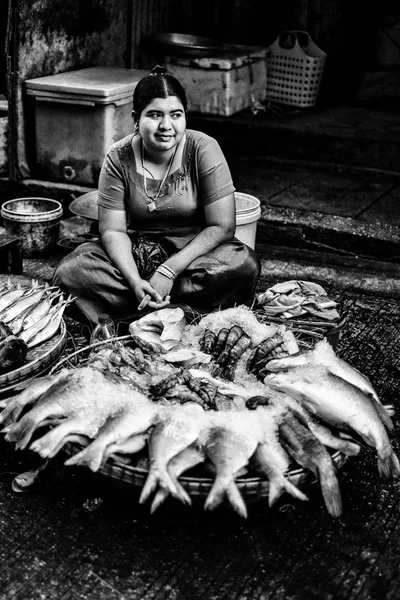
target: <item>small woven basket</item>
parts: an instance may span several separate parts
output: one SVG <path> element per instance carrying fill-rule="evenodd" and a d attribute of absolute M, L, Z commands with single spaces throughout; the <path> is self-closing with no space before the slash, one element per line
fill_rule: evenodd
<path fill-rule="evenodd" d="M 271 101 L 281 104 L 303 108 L 313 107 L 316 103 L 326 59 L 326 53 L 319 48 L 311 39 L 307 32 L 294 30 L 282 32 L 268 49 L 267 60 L 267 98 Z"/>
<path fill-rule="evenodd" d="M 59 331 L 49 339 L 29 350 L 24 363 L 21 367 L 0 375 L 0 395 L 11 390 L 21 383 L 38 376 L 48 371 L 60 357 L 67 343 L 67 335 L 65 321 L 62 318 Z"/>

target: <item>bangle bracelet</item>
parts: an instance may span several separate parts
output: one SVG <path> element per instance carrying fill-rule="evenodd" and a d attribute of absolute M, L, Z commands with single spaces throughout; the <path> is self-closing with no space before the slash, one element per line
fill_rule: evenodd
<path fill-rule="evenodd" d="M 163 275 L 172 281 L 176 279 L 177 275 L 177 273 L 167 266 L 165 265 L 159 265 L 161 266 L 157 267 L 156 272 L 157 272 Z"/>
<path fill-rule="evenodd" d="M 175 279 L 177 277 L 177 273 L 171 268 L 165 264 L 161 265 L 164 272 L 165 270 L 169 272 L 171 276 L 171 278 Z"/>

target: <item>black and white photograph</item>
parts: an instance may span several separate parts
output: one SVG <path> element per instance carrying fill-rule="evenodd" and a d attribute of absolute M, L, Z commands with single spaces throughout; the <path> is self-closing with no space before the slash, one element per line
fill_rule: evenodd
<path fill-rule="evenodd" d="M 0 600 L 399 600 L 400 493 L 400 4 L 392 0 L 279 0 L 0 0 Z"/>

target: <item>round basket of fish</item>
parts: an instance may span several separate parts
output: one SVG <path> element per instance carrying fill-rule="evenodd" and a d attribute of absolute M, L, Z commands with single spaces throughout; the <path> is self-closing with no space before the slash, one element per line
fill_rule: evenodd
<path fill-rule="evenodd" d="M 387 479 L 399 473 L 399 463 L 392 449 L 387 433 L 392 427 L 390 415 L 377 396 L 368 378 L 340 359 L 325 339 L 303 346 L 301 340 L 283 326 L 261 322 L 249 307 L 241 306 L 206 315 L 197 323 L 188 324 L 180 307 L 161 309 L 130 324 L 130 335 L 84 348 L 61 360 L 48 375 L 33 382 L 29 391 L 4 402 L 0 416 L 7 440 L 20 449 L 29 448 L 47 460 L 62 452 L 67 466 L 82 466 L 137 491 L 140 503 L 149 503 L 152 512 L 169 496 L 178 502 L 199 504 L 209 511 L 224 503 L 245 518 L 249 504 L 263 500 L 271 505 L 285 493 L 300 501 L 307 500 L 307 484 L 318 481 L 328 512 L 338 517 L 342 510 L 338 468 L 360 451 L 360 440 L 376 450 L 379 472 Z"/>
<path fill-rule="evenodd" d="M 60 289 L 38 281 L 20 275 L 0 275 L 0 394 L 4 394 L 26 380 L 36 376 L 50 368 L 59 358 L 66 345 L 66 328 L 63 318 L 64 308 L 72 299 L 65 300 Z"/>

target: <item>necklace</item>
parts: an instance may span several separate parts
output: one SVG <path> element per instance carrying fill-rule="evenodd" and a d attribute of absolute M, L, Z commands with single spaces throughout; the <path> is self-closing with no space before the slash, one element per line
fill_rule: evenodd
<path fill-rule="evenodd" d="M 160 193 L 170 172 L 177 149 L 177 145 L 174 151 L 170 158 L 167 169 L 155 195 L 153 196 L 150 195 L 147 190 L 146 176 L 144 175 L 144 171 L 149 171 L 144 165 L 144 145 L 142 140 L 141 147 L 141 162 L 143 171 L 144 183 L 144 191 L 146 196 L 150 201 L 147 208 L 152 213 L 156 208 L 155 200 L 160 197 Z"/>

